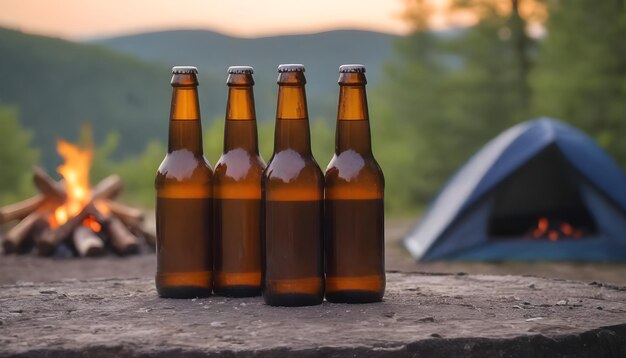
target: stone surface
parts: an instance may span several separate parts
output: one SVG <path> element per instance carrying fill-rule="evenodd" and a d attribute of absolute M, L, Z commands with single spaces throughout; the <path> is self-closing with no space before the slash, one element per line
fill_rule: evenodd
<path fill-rule="evenodd" d="M 601 284 L 517 276 L 441 275 L 389 272 L 385 301 L 377 304 L 354 305 L 325 303 L 315 307 L 283 308 L 265 306 L 261 298 L 232 299 L 220 297 L 178 300 L 157 298 L 152 279 L 141 278 L 56 281 L 45 283 L 23 283 L 0 286 L 0 356 L 59 357 L 112 357 L 133 355 L 146 357 L 259 355 L 272 357 L 347 356 L 485 356 L 518 357 L 535 356 L 626 357 L 626 288 Z"/>

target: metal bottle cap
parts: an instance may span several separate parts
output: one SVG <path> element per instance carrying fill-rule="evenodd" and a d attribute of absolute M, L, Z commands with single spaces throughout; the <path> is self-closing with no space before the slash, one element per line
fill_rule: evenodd
<path fill-rule="evenodd" d="M 300 64 L 282 64 L 278 66 L 278 71 L 279 73 L 292 72 L 305 72 L 305 68 L 304 65 Z"/>
<path fill-rule="evenodd" d="M 228 74 L 253 74 L 255 69 L 251 66 L 230 66 L 228 69 Z"/>
<path fill-rule="evenodd" d="M 366 71 L 365 66 L 360 64 L 344 64 L 346 65 L 341 65 L 339 68 L 339 73 L 365 73 Z"/>
<path fill-rule="evenodd" d="M 172 74 L 197 74 L 198 72 L 197 68 L 193 66 L 174 66 L 172 69 Z"/>

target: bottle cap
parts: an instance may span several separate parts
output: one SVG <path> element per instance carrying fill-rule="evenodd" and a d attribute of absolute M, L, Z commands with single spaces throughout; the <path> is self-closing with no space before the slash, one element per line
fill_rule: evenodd
<path fill-rule="evenodd" d="M 344 64 L 346 65 L 341 65 L 339 68 L 339 73 L 365 73 L 366 71 L 365 66 L 360 64 Z"/>
<path fill-rule="evenodd" d="M 253 74 L 255 69 L 251 66 L 230 66 L 228 69 L 228 74 Z"/>
<path fill-rule="evenodd" d="M 172 69 L 172 74 L 197 74 L 198 72 L 197 68 L 193 66 L 174 66 Z"/>
<path fill-rule="evenodd" d="M 292 72 L 305 72 L 305 68 L 304 65 L 300 64 L 282 64 L 278 66 L 278 71 L 279 73 Z"/>

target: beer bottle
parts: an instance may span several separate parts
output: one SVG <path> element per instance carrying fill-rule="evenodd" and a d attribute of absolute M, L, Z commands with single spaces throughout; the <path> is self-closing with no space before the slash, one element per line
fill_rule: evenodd
<path fill-rule="evenodd" d="M 365 89 L 366 81 L 364 65 L 342 65 L 339 70 L 339 84 L 340 88 L 336 132 L 335 154 L 328 165 L 325 176 L 325 201 L 326 243 L 325 247 L 326 271 L 326 299 L 331 302 L 360 303 L 382 301 L 385 285 L 384 256 L 384 215 L 383 208 L 384 176 L 372 153 L 368 110 Z"/>
<path fill-rule="evenodd" d="M 196 67 L 178 66 L 172 69 L 173 76 L 171 82 L 173 88 L 169 126 L 168 152 L 158 169 L 156 178 L 157 262 L 156 285 L 160 297 L 185 298 L 206 296 L 211 293 L 212 284 L 211 207 L 212 203 L 211 196 L 212 169 L 203 154 L 201 127 L 197 87 L 198 83 Z"/>
<path fill-rule="evenodd" d="M 324 282 L 323 277 L 323 194 L 324 180 L 323 175 L 311 152 L 310 135 L 305 89 L 304 65 L 279 65 L 278 70 L 278 101 L 276 117 L 275 142 L 273 155 L 263 175 L 264 221 L 265 226 L 263 274 L 263 296 L 266 304 L 278 306 L 299 306 L 320 304 L 323 299 Z"/>
<path fill-rule="evenodd" d="M 265 163 L 259 153 L 256 120 L 253 93 L 253 68 L 248 66 L 233 66 L 228 69 L 228 98 L 226 112 L 223 153 L 215 167 L 213 195 L 215 200 L 214 213 L 216 231 L 214 258 L 214 290 L 216 294 L 239 297 L 260 295 L 261 290 L 261 178 Z"/>

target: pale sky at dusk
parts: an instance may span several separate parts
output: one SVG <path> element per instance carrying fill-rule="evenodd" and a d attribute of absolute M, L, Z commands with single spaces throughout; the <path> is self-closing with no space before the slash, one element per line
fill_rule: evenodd
<path fill-rule="evenodd" d="M 405 0 L 264 0 L 241 0 L 237 1 L 217 0 L 64 0 L 0 0 L 0 26 L 13 28 L 28 32 L 72 39 L 82 39 L 175 28 L 193 28 L 214 30 L 235 36 L 252 37 L 278 34 L 315 32 L 340 28 L 358 28 L 400 34 L 408 32 L 409 28 L 401 18 L 405 5 Z M 432 0 L 433 3 L 441 3 L 447 0 Z"/>

